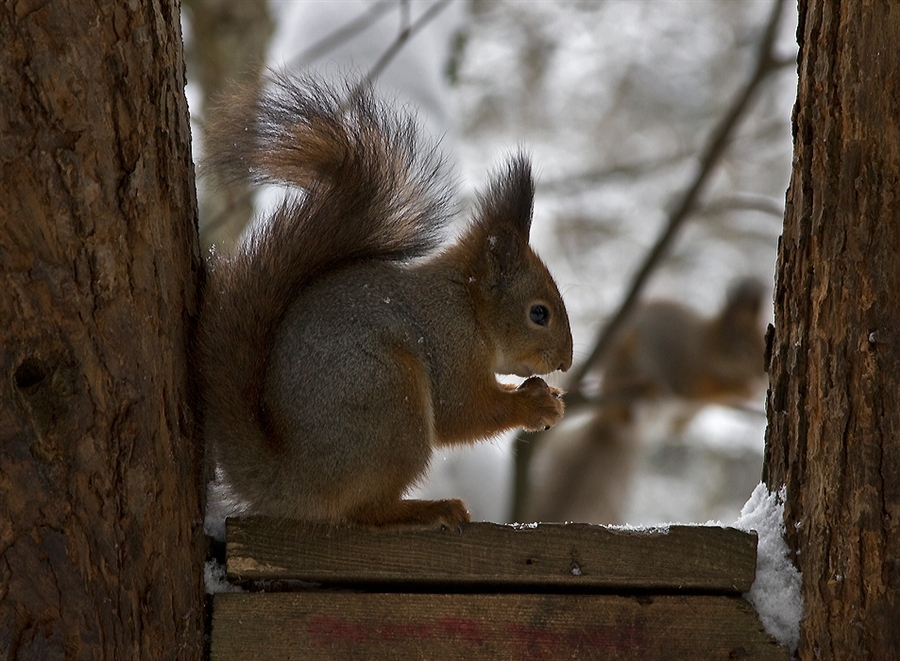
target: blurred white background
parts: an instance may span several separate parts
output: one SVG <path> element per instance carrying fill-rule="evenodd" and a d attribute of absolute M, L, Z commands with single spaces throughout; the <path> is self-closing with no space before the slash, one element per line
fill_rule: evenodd
<path fill-rule="evenodd" d="M 614 312 L 677 199 L 696 177 L 699 152 L 751 74 L 772 4 L 769 0 L 506 0 L 272 1 L 268 4 L 275 29 L 267 48 L 268 67 L 309 66 L 336 75 L 363 75 L 387 56 L 376 82 L 383 94 L 413 105 L 457 165 L 464 195 L 469 198 L 503 156 L 520 147 L 532 154 L 538 182 L 532 242 L 554 274 L 568 306 L 573 329 L 576 364 L 588 354 L 599 329 Z M 675 299 L 713 315 L 734 279 L 752 274 L 767 285 L 765 317 L 770 317 L 771 285 L 791 162 L 790 116 L 796 90 L 794 6 L 787 3 L 779 23 L 774 55 L 784 62 L 770 73 L 745 111 L 696 208 L 648 284 L 644 296 Z M 734 520 L 760 478 L 765 422 L 763 388 L 744 410 L 720 407 L 705 408 L 678 436 L 665 424 L 666 411 L 643 410 L 636 475 L 626 498 L 626 521 L 638 525 L 675 521 Z M 432 497 L 460 497 L 468 503 L 474 520 L 508 521 L 512 475 L 510 438 L 499 438 L 465 450 L 436 455 L 432 471 L 415 493 Z M 201 155 L 204 96 L 192 74 L 193 58 L 188 62 L 189 101 L 195 116 L 195 155 Z M 199 36 L 192 17 L 202 3 L 186 2 L 185 34 L 189 52 Z M 577 414 L 566 425 L 578 426 Z M 403 28 L 413 28 L 404 42 Z"/>

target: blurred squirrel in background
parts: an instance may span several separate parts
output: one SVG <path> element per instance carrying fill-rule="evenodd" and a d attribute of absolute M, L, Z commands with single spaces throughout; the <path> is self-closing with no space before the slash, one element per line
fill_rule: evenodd
<path fill-rule="evenodd" d="M 238 497 L 250 503 L 251 514 L 369 525 L 413 524 L 457 527 L 470 519 L 461 500 L 404 500 L 404 493 L 425 472 L 434 447 L 473 442 L 519 426 L 534 432 L 555 424 L 563 414 L 562 393 L 536 376 L 571 367 L 572 342 L 567 313 L 553 278 L 529 245 L 534 186 L 527 158 L 513 156 L 480 198 L 470 223 L 456 242 L 442 245 L 440 236 L 453 216 L 453 192 L 436 149 L 421 138 L 415 120 L 359 89 L 336 89 L 310 77 L 275 75 L 259 94 L 248 91 L 229 100 L 209 132 L 207 166 L 225 180 L 249 173 L 255 182 L 293 186 L 295 190 L 231 257 L 211 257 L 197 332 L 205 435 L 213 459 Z M 517 387 L 498 383 L 497 373 L 528 377 Z"/>
<path fill-rule="evenodd" d="M 576 521 L 607 524 L 625 523 L 621 519 L 639 448 L 635 417 L 638 404 L 673 399 L 679 401 L 679 414 L 671 427 L 679 435 L 699 409 L 709 404 L 738 404 L 755 394 L 764 380 L 764 336 L 760 321 L 763 287 L 757 280 L 747 278 L 735 284 L 719 314 L 708 319 L 687 306 L 673 301 L 652 301 L 637 307 L 618 335 L 604 363 L 601 389 L 588 423 L 577 430 L 557 429 L 543 436 L 532 463 L 532 475 L 525 520 L 548 521 Z"/>

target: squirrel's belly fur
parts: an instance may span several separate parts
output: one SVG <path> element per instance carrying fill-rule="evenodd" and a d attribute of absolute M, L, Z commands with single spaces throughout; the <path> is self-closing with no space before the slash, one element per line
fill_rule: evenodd
<path fill-rule="evenodd" d="M 460 501 L 409 501 L 401 497 L 424 472 L 435 444 L 471 442 L 516 427 L 539 429 L 555 424 L 564 411 L 558 392 L 534 376 L 515 389 L 498 384 L 493 373 L 511 357 L 528 374 L 569 368 L 573 346 L 565 308 L 552 277 L 528 244 L 534 188 L 527 159 L 515 156 L 482 196 L 467 230 L 453 243 L 441 246 L 437 238 L 450 216 L 452 192 L 439 155 L 419 135 L 413 120 L 365 93 L 330 88 L 311 78 L 275 77 L 260 96 L 249 93 L 231 100 L 221 119 L 210 128 L 210 167 L 226 175 L 249 170 L 258 181 L 275 181 L 302 188 L 306 193 L 289 199 L 234 255 L 211 260 L 198 329 L 205 434 L 211 453 L 235 491 L 259 514 L 382 525 L 402 523 L 457 526 L 469 518 Z"/>

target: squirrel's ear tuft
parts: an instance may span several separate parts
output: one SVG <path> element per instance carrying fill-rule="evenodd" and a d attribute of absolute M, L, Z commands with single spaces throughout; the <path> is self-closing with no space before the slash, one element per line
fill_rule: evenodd
<path fill-rule="evenodd" d="M 735 311 L 744 310 L 756 316 L 761 309 L 764 295 L 764 287 L 761 281 L 752 277 L 746 277 L 739 280 L 730 287 L 725 307 L 726 311 Z"/>
<path fill-rule="evenodd" d="M 758 279 L 748 277 L 738 281 L 730 288 L 726 302 L 720 315 L 726 327 L 735 328 L 752 328 L 757 325 L 762 307 L 764 292 L 764 286 Z"/>
<path fill-rule="evenodd" d="M 505 169 L 494 176 L 490 186 L 480 200 L 477 222 L 486 230 L 516 238 L 524 243 L 528 242 L 532 217 L 534 189 L 530 159 L 525 155 L 520 153 L 509 159 Z"/>

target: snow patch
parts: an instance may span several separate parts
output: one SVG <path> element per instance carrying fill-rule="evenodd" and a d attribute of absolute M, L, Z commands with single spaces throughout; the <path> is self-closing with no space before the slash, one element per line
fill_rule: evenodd
<path fill-rule="evenodd" d="M 516 522 L 518 523 L 503 524 L 515 530 L 526 530 L 537 529 L 539 525 L 539 522 L 525 523 L 520 523 Z"/>
<path fill-rule="evenodd" d="M 226 477 L 220 467 L 216 467 L 214 480 L 210 481 L 207 486 L 207 504 L 204 522 L 204 532 L 216 541 L 225 542 L 226 531 L 225 524 L 226 518 L 243 516 L 249 513 L 250 505 L 235 495 L 227 481 Z"/>
<path fill-rule="evenodd" d="M 783 519 L 786 489 L 783 485 L 777 493 L 770 492 L 764 483 L 760 483 L 744 506 L 734 527 L 746 531 L 754 531 L 758 534 L 757 568 L 756 578 L 750 590 L 744 596 L 755 608 L 765 630 L 783 645 L 788 646 L 794 654 L 799 643 L 800 622 L 803 612 L 803 602 L 801 592 L 801 573 L 795 568 L 789 556 L 789 549 L 784 539 L 785 528 Z"/>
<path fill-rule="evenodd" d="M 225 567 L 215 559 L 210 559 L 205 563 L 204 570 L 205 589 L 207 594 L 214 594 L 230 592 L 243 592 L 241 588 L 228 582 L 226 576 Z"/>
<path fill-rule="evenodd" d="M 686 524 L 670 522 L 650 525 L 639 525 L 625 524 L 607 525 L 603 526 L 608 529 L 624 532 L 635 532 L 667 535 L 671 526 L 685 526 L 700 525 L 690 523 Z"/>

